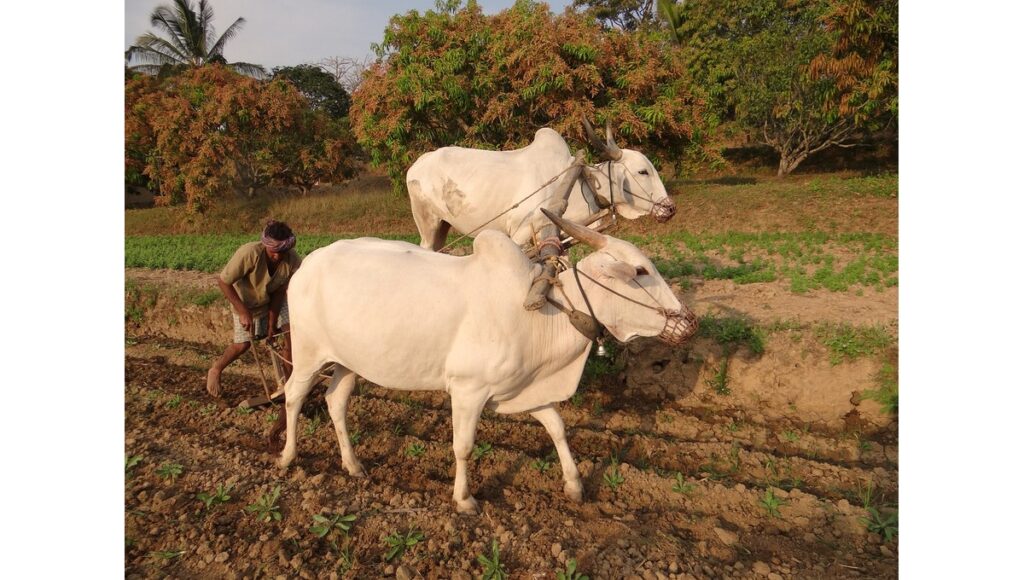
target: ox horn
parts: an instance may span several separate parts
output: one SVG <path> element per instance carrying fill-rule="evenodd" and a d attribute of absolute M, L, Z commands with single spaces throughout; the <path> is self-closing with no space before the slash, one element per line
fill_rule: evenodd
<path fill-rule="evenodd" d="M 596 249 L 601 249 L 606 245 L 607 241 L 606 237 L 600 233 L 560 217 L 543 208 L 540 208 L 544 215 L 556 225 L 568 234 L 580 241 Z"/>
<path fill-rule="evenodd" d="M 609 158 L 616 161 L 621 159 L 622 155 L 622 151 L 614 142 L 610 121 L 606 121 L 606 142 L 605 149 Z"/>
<path fill-rule="evenodd" d="M 591 125 L 586 117 L 583 117 L 583 123 L 588 138 L 593 146 L 599 149 L 602 153 L 606 153 L 606 148 L 605 143 L 600 140 L 595 133 Z"/>

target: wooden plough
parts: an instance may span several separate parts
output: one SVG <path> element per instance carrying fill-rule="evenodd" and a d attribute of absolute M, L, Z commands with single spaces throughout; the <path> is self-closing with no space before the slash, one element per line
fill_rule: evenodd
<path fill-rule="evenodd" d="M 283 397 L 287 375 L 284 368 L 283 357 L 269 344 L 264 340 L 258 342 L 254 339 L 250 339 L 250 349 L 258 367 L 264 392 L 264 396 L 251 397 L 242 401 L 239 406 L 243 408 L 252 408 L 267 405 Z M 276 390 L 271 392 L 260 358 L 258 354 L 258 344 L 265 345 L 270 354 Z"/>

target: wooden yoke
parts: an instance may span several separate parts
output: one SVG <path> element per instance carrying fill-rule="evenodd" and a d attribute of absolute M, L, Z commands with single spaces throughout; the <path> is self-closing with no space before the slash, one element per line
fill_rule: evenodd
<path fill-rule="evenodd" d="M 533 282 L 524 303 L 524 308 L 529 311 L 540 309 L 545 303 L 547 299 L 547 294 L 557 270 L 557 259 L 561 252 L 560 248 L 553 242 L 560 239 L 560 230 L 555 224 L 548 222 L 538 233 L 538 237 L 541 242 L 551 239 L 553 243 L 541 244 L 539 252 L 539 259 L 544 263 L 540 274 Z M 582 171 L 585 164 L 583 151 L 577 151 L 569 170 L 566 171 L 558 182 L 552 186 L 556 192 L 561 191 L 561 196 L 551 196 L 542 207 L 559 216 L 563 216 L 568 206 L 568 199 Z"/>

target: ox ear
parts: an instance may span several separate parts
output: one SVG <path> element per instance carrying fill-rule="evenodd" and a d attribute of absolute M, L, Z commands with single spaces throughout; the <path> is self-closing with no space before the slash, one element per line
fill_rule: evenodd
<path fill-rule="evenodd" d="M 599 266 L 599 270 L 603 276 L 616 279 L 625 282 L 634 279 L 637 274 L 636 268 L 623 262 L 615 261 L 614 262 L 604 263 Z"/>

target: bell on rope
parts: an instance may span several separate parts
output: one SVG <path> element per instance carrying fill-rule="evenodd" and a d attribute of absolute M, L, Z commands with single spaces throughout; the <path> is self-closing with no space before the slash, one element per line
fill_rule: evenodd
<path fill-rule="evenodd" d="M 607 357 L 609 356 L 607 350 L 604 345 L 603 342 L 599 342 L 598 345 L 597 352 L 597 356 L 603 357 Z"/>

